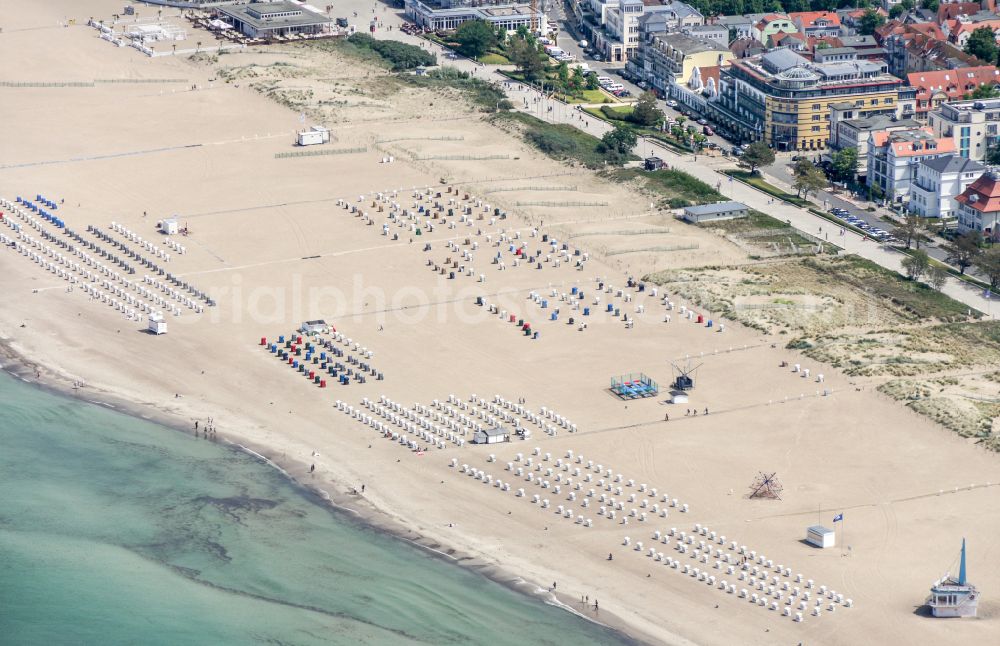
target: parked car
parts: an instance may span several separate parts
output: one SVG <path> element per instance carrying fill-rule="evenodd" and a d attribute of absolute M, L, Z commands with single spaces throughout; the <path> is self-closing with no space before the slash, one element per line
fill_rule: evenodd
<path fill-rule="evenodd" d="M 715 133 L 714 132 L 711 127 L 707 125 L 703 125 L 702 132 L 702 133 L 707 136 L 711 136 Z"/>
<path fill-rule="evenodd" d="M 699 125 L 706 126 L 708 123 L 707 119 L 701 118 L 697 120 L 697 122 Z"/>
<path fill-rule="evenodd" d="M 665 102 L 667 106 L 671 108 L 675 108 L 678 106 L 678 102 L 676 100 L 670 99 Z"/>

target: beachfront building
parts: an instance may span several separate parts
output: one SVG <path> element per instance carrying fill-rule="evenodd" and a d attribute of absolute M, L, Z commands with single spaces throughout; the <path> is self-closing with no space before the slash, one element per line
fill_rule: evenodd
<path fill-rule="evenodd" d="M 934 137 L 932 129 L 925 127 L 919 129 L 894 132 L 875 132 L 870 135 L 867 170 L 867 185 L 875 189 L 888 200 L 895 203 L 902 203 L 909 197 L 911 187 L 915 181 L 919 164 L 925 160 L 955 154 L 954 139 Z"/>
<path fill-rule="evenodd" d="M 470 0 L 405 0 L 405 17 L 417 25 L 426 29 L 446 31 L 453 30 L 465 22 L 481 19 L 497 29 L 502 29 L 509 33 L 517 31 L 521 27 L 532 28 L 532 13 L 530 4 L 526 2 L 508 2 L 500 0 L 481 2 Z M 545 3 L 539 3 L 539 8 L 534 15 L 537 26 L 543 33 L 548 30 L 546 14 L 542 8 Z"/>
<path fill-rule="evenodd" d="M 958 205 L 955 198 L 986 171 L 986 167 L 975 161 L 954 155 L 945 156 L 924 160 L 917 166 L 917 176 L 911 187 L 909 210 L 922 217 L 951 218 L 957 213 Z"/>
<path fill-rule="evenodd" d="M 748 217 L 749 207 L 742 203 L 734 201 L 725 201 L 716 203 L 685 207 L 683 213 L 683 219 L 692 223 L 699 223 L 723 220 L 728 220 Z"/>
<path fill-rule="evenodd" d="M 958 228 L 960 233 L 972 231 L 979 231 L 985 239 L 995 242 L 1000 242 L 1000 171 L 992 168 L 981 176 L 955 198 L 958 205 Z"/>
<path fill-rule="evenodd" d="M 1000 84 L 1000 70 L 991 65 L 968 67 L 930 72 L 917 72 L 906 75 L 910 86 L 916 88 L 916 118 L 926 120 L 930 112 L 936 110 L 946 101 L 958 101 L 982 85 L 993 86 Z"/>
<path fill-rule="evenodd" d="M 281 0 L 273 2 L 252 2 L 247 4 L 218 7 L 218 12 L 238 31 L 251 38 L 269 39 L 278 36 L 286 36 L 300 34 L 314 35 L 327 31 L 332 23 L 331 19 L 304 6 Z"/>
<path fill-rule="evenodd" d="M 632 74 L 636 74 L 640 66 L 635 62 L 641 56 L 640 49 L 650 34 L 665 34 L 703 25 L 704 21 L 702 14 L 689 5 L 678 0 L 615 0 L 615 4 L 609 4 L 604 12 L 605 19 L 604 28 L 593 32 L 594 47 L 605 54 L 607 60 L 617 62 L 634 62 L 627 67 Z"/>
<path fill-rule="evenodd" d="M 643 16 L 644 0 L 619 0 L 618 6 L 608 9 L 606 16 L 606 31 L 611 40 L 616 41 L 621 44 L 621 59 L 609 57 L 609 60 L 621 60 L 626 61 L 635 56 L 639 42 L 639 19 Z"/>
<path fill-rule="evenodd" d="M 667 91 L 671 85 L 687 85 L 695 68 L 723 65 L 734 58 L 732 52 L 722 43 L 692 37 L 678 33 L 653 35 L 650 43 L 645 46 L 642 51 L 644 66 L 650 73 L 653 87 Z"/>
<path fill-rule="evenodd" d="M 721 70 L 717 105 L 723 124 L 746 139 L 762 139 L 775 150 L 825 150 L 830 138 L 830 105 L 838 103 L 850 102 L 860 111 L 895 110 L 902 81 L 888 74 L 884 63 L 869 61 L 848 61 L 832 63 L 814 63 L 791 51 L 779 49 L 759 56 L 735 60 Z"/>
<path fill-rule="evenodd" d="M 945 136 L 954 138 L 960 156 L 979 161 L 986 159 L 988 152 L 1000 146 L 1000 99 L 983 99 L 942 104 L 938 109 L 930 113 L 928 120 L 930 126 L 938 136 Z"/>
<path fill-rule="evenodd" d="M 858 159 L 857 178 L 867 177 L 868 147 L 871 134 L 875 132 L 887 133 L 918 128 L 920 123 L 912 119 L 899 119 L 892 113 L 885 112 L 872 114 L 860 110 L 851 103 L 839 103 L 830 105 L 831 123 L 831 134 L 829 144 L 829 153 L 845 149 L 853 148 L 857 150 Z"/>

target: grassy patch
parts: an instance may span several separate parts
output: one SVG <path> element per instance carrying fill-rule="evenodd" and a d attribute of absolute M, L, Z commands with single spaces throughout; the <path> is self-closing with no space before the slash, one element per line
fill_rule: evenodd
<path fill-rule="evenodd" d="M 816 205 L 808 200 L 803 199 L 793 194 L 784 191 L 766 181 L 759 174 L 752 174 L 748 171 L 734 170 L 722 171 L 728 175 L 763 191 L 777 198 L 800 207 L 815 207 Z"/>
<path fill-rule="evenodd" d="M 849 284 L 879 299 L 885 299 L 921 320 L 957 321 L 966 319 L 969 310 L 967 306 L 924 284 L 911 281 L 897 273 L 866 259 L 853 255 L 849 255 L 820 265 L 812 265 L 816 270 L 826 273 L 828 279 Z"/>
<path fill-rule="evenodd" d="M 507 65 L 511 64 L 510 60 L 506 57 L 497 53 L 489 53 L 480 57 L 478 61 L 485 64 L 494 65 Z"/>
<path fill-rule="evenodd" d="M 520 131 L 525 140 L 552 158 L 562 161 L 573 161 L 581 163 L 591 168 L 601 168 L 609 163 L 607 156 L 600 149 L 600 139 L 567 124 L 552 124 L 520 112 L 502 112 L 493 116 L 493 122 L 501 126 L 514 127 Z M 639 159 L 633 155 L 630 159 Z"/>
<path fill-rule="evenodd" d="M 722 231 L 726 234 L 741 237 L 743 241 L 754 246 L 772 249 L 783 255 L 809 253 L 814 253 L 818 242 L 782 221 L 756 210 L 751 209 L 746 218 L 702 223 L 696 226 Z M 835 253 L 836 247 L 823 243 L 822 253 Z"/>
<path fill-rule="evenodd" d="M 419 47 L 393 40 L 377 40 L 366 34 L 356 33 L 348 38 L 325 40 L 307 41 L 301 45 L 319 49 L 337 52 L 365 62 L 398 71 L 412 69 L 422 66 L 432 66 L 437 64 L 436 56 Z"/>
<path fill-rule="evenodd" d="M 474 77 L 451 67 L 433 70 L 424 76 L 410 75 L 400 75 L 403 81 L 413 86 L 437 90 L 449 89 L 458 90 L 474 105 L 486 112 L 492 112 L 496 110 L 498 103 L 502 109 L 509 104 L 502 89 L 491 83 Z"/>
<path fill-rule="evenodd" d="M 671 208 L 679 208 L 695 204 L 701 204 L 725 200 L 724 196 L 709 185 L 686 173 L 675 169 L 663 169 L 653 172 L 649 172 L 638 169 L 624 169 L 615 172 L 614 177 L 621 181 L 642 180 L 646 188 L 658 196 Z"/>

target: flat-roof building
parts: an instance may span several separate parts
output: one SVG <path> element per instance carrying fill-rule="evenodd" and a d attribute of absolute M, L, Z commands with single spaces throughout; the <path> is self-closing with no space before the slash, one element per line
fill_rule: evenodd
<path fill-rule="evenodd" d="M 296 34 L 318 34 L 324 32 L 333 20 L 306 7 L 282 0 L 271 2 L 254 2 L 242 5 L 224 6 L 218 8 L 219 13 L 240 32 L 249 37 L 267 39 L 277 36 L 286 36 Z"/>
<path fill-rule="evenodd" d="M 745 138 L 762 139 L 776 150 L 824 150 L 831 136 L 830 123 L 830 105 L 850 101 L 859 111 L 894 111 L 897 105 L 901 80 L 888 74 L 884 63 L 862 60 L 814 63 L 787 49 L 779 49 L 759 56 L 735 60 L 722 69 L 717 105 L 724 124 Z"/>
<path fill-rule="evenodd" d="M 942 103 L 938 110 L 929 113 L 929 125 L 937 135 L 952 137 L 955 141 L 960 156 L 983 162 L 990 150 L 1000 146 L 1000 100 L 996 98 Z"/>
<path fill-rule="evenodd" d="M 407 18 L 422 27 L 434 30 L 453 30 L 465 22 L 473 20 L 483 20 L 495 28 L 501 28 L 508 32 L 513 32 L 523 26 L 530 29 L 532 25 L 532 11 L 529 3 L 523 2 L 488 1 L 474 4 L 469 0 L 405 0 L 405 14 Z M 538 10 L 534 17 L 539 29 L 543 32 L 547 31 L 547 20 L 545 12 Z"/>
<path fill-rule="evenodd" d="M 748 217 L 749 207 L 742 203 L 734 201 L 721 202 L 685 207 L 684 212 L 683 219 L 692 223 L 699 223 L 713 221 L 734 219 Z"/>

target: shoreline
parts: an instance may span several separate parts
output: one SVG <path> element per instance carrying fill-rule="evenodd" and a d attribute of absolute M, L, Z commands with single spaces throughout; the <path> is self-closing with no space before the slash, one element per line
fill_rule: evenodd
<path fill-rule="evenodd" d="M 334 514 L 342 521 L 358 524 L 364 528 L 380 532 L 412 545 L 439 560 L 463 568 L 538 602 L 563 610 L 593 624 L 612 631 L 625 643 L 639 646 L 665 643 L 641 632 L 615 613 L 605 611 L 606 620 L 598 620 L 573 607 L 579 603 L 563 594 L 553 593 L 542 586 L 470 552 L 426 536 L 410 527 L 397 515 L 372 503 L 370 499 L 346 492 L 331 493 L 298 477 L 295 473 L 308 474 L 308 466 L 293 458 L 275 458 L 267 455 L 272 449 L 234 435 L 231 437 L 222 436 L 210 440 L 230 450 L 245 454 L 276 470 L 306 499 Z M 31 361 L 15 349 L 10 339 L 0 337 L 0 369 L 12 377 L 55 396 L 97 406 L 103 406 L 121 414 L 155 424 L 171 431 L 189 435 L 191 430 L 182 426 L 174 416 L 156 407 L 132 401 L 113 393 L 101 391 L 101 396 L 112 401 L 102 401 L 81 397 L 78 389 L 66 385 L 57 367 L 48 380 L 40 369 L 50 370 L 47 366 Z M 365 501 L 364 508 L 349 506 L 350 501 Z M 676 635 L 678 644 L 691 644 L 688 640 Z M 334 481 L 335 486 L 346 487 L 345 483 Z"/>

